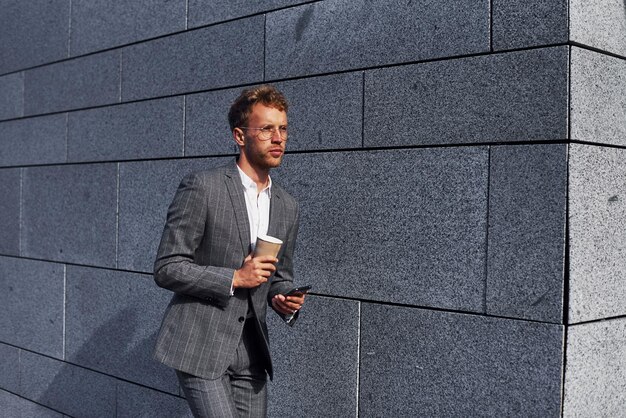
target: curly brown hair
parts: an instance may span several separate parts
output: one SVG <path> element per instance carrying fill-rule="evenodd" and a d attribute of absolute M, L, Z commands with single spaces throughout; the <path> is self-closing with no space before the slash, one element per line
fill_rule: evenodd
<path fill-rule="evenodd" d="M 252 111 L 252 107 L 258 103 L 262 104 L 266 106 L 275 108 L 281 111 L 287 112 L 288 106 L 286 97 L 277 89 L 271 85 L 263 85 L 243 90 L 231 106 L 228 114 L 228 118 L 231 130 L 237 127 L 245 126 Z"/>

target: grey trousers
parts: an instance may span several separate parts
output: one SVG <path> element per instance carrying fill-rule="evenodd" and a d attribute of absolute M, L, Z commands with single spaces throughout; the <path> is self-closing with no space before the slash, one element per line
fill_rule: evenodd
<path fill-rule="evenodd" d="M 267 376 L 265 370 L 265 359 L 257 348 L 259 335 L 255 328 L 254 319 L 246 320 L 242 337 L 231 364 L 224 375 L 217 379 L 211 380 L 198 377 L 180 371 L 176 371 L 181 386 L 194 417 L 199 418 L 265 418 L 267 414 Z"/>

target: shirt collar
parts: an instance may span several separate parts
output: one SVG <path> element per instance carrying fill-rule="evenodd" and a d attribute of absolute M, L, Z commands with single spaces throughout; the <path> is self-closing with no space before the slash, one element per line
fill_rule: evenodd
<path fill-rule="evenodd" d="M 236 164 L 240 177 L 242 185 L 247 189 L 252 188 L 256 189 L 257 187 L 255 182 Z M 271 194 L 272 180 L 270 176 L 268 176 L 269 181 L 267 186 L 260 193 L 267 191 L 268 197 L 271 198 Z"/>

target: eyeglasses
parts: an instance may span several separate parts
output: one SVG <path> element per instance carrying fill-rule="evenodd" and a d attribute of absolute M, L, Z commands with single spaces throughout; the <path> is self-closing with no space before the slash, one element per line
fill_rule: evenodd
<path fill-rule="evenodd" d="M 271 140 L 275 132 L 277 131 L 282 141 L 287 141 L 288 135 L 288 131 L 286 126 L 272 127 L 266 127 L 257 128 L 249 127 L 240 127 L 240 129 L 255 130 L 259 131 L 258 138 L 263 141 Z"/>

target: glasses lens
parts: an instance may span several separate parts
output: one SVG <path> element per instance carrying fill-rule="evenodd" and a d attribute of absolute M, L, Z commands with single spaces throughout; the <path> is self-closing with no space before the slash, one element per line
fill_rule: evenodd
<path fill-rule="evenodd" d="M 270 140 L 275 135 L 276 129 L 274 128 L 260 128 L 259 131 L 259 138 L 262 140 Z M 280 136 L 283 141 L 287 140 L 288 133 L 287 132 L 287 128 L 278 128 L 278 131 Z"/>

